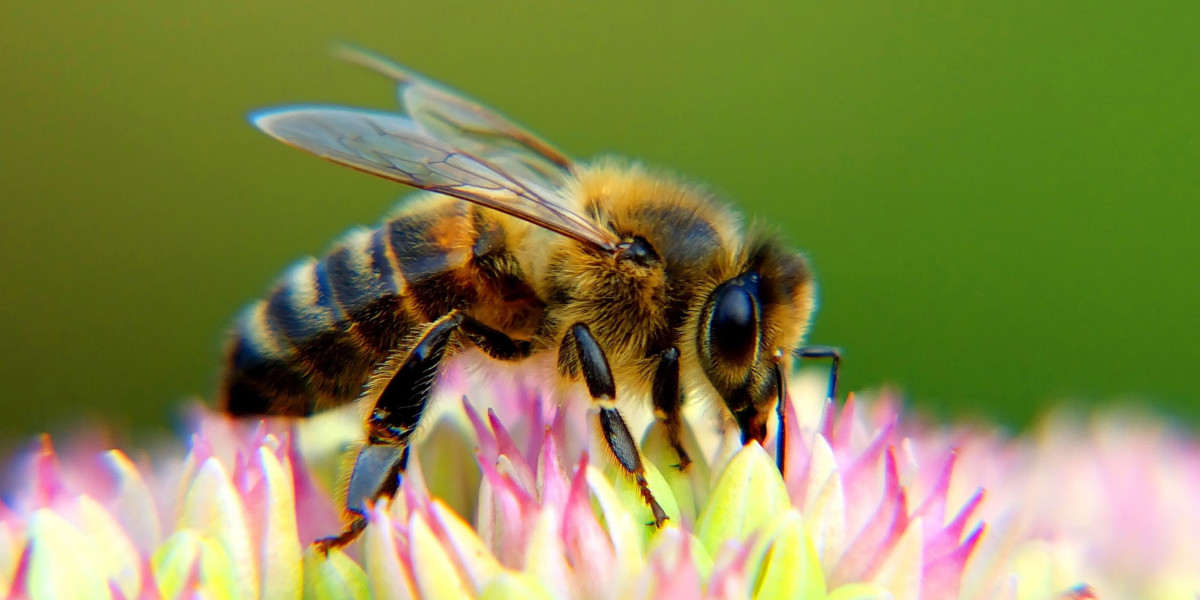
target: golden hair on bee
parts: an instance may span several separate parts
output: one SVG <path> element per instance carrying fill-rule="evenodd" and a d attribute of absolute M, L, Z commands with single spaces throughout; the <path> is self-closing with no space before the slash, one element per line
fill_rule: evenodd
<path fill-rule="evenodd" d="M 705 187 L 613 158 L 579 165 L 546 142 L 473 100 L 370 53 L 348 52 L 343 57 L 394 80 L 406 113 L 310 105 L 265 110 L 253 116 L 254 125 L 277 139 L 330 161 L 426 191 L 401 206 L 374 229 L 353 231 L 323 257 L 303 261 L 239 321 L 230 344 L 220 394 L 220 405 L 233 415 L 283 414 L 296 417 L 359 399 L 365 407 L 364 440 L 344 478 L 346 530 L 318 542 L 325 548 L 348 544 L 366 527 L 365 504 L 394 494 L 407 463 L 412 436 L 426 411 L 445 360 L 472 346 L 498 366 L 541 356 L 560 387 L 583 387 L 596 410 L 596 423 L 611 457 L 639 487 L 658 527 L 669 517 L 646 485 L 640 453 L 618 407 L 628 399 L 649 403 L 686 471 L 691 461 L 681 442 L 683 402 L 692 399 L 713 403 L 747 443 L 764 441 L 771 412 L 783 420 L 784 376 L 795 355 L 839 359 L 834 349 L 801 347 L 814 310 L 815 284 L 806 259 L 758 227 L 744 232 L 738 214 Z"/>

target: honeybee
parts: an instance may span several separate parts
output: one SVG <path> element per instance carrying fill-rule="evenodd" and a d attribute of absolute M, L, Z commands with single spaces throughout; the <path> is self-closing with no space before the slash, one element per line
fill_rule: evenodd
<path fill-rule="evenodd" d="M 316 542 L 325 549 L 348 544 L 366 527 L 365 503 L 395 493 L 408 458 L 410 440 L 430 399 L 440 367 L 452 355 L 472 345 L 496 361 L 520 361 L 553 352 L 554 377 L 566 382 L 582 381 L 597 410 L 600 429 L 616 463 L 636 482 L 659 527 L 667 517 L 646 483 L 640 452 L 615 403 L 622 398 L 648 398 L 685 470 L 691 461 L 681 442 L 681 408 L 686 398 L 716 399 L 745 442 L 763 442 L 773 409 L 783 427 L 784 376 L 794 357 L 832 357 L 831 398 L 839 359 L 835 348 L 800 347 L 814 312 L 815 283 L 806 259 L 763 231 L 743 232 L 734 211 L 701 187 L 621 161 L 577 164 L 549 144 L 475 101 L 373 54 L 348 50 L 343 57 L 391 78 L 397 87 L 404 113 L 319 105 L 278 107 L 251 115 L 255 126 L 283 142 L 336 163 L 427 191 L 403 204 L 377 228 L 351 231 L 322 258 L 301 260 L 281 280 L 268 297 L 249 306 L 236 325 L 221 384 L 219 405 L 233 415 L 306 415 L 361 398 L 368 407 L 364 443 L 344 481 L 346 527 L 341 534 Z"/>

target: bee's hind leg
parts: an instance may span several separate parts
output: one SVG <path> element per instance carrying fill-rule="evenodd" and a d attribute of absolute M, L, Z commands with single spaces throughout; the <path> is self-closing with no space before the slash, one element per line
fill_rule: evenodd
<path fill-rule="evenodd" d="M 529 341 L 516 340 L 458 311 L 453 311 L 428 325 L 408 354 L 390 359 L 380 368 L 380 372 L 393 371 L 385 383 L 376 381 L 367 392 L 368 396 L 379 390 L 367 423 L 367 440 L 359 451 L 349 478 L 344 507 L 349 522 L 340 535 L 317 540 L 315 544 L 322 551 L 344 546 L 355 540 L 367 525 L 366 506 L 369 501 L 394 495 L 408 459 L 410 438 L 417 426 L 428 403 L 437 374 L 453 334 L 458 331 L 489 355 L 500 360 L 518 360 L 531 354 Z M 394 362 L 402 359 L 399 366 L 391 369 Z"/>
<path fill-rule="evenodd" d="M 613 404 L 615 400 L 615 385 L 608 359 L 585 324 L 580 323 L 572 326 L 564 337 L 559 349 L 558 365 L 561 372 L 572 376 L 581 372 L 593 402 L 599 405 L 599 420 L 604 439 L 617 462 L 636 482 L 643 498 L 653 513 L 655 527 L 661 527 L 668 517 L 649 489 L 639 451 L 624 420 Z"/>

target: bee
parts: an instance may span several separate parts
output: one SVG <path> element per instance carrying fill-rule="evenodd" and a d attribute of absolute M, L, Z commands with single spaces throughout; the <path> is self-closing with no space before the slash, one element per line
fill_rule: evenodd
<path fill-rule="evenodd" d="M 346 51 L 342 57 L 389 77 L 397 87 L 404 113 L 319 105 L 286 106 L 253 113 L 252 122 L 271 137 L 336 163 L 422 190 L 376 228 L 351 231 L 322 258 L 295 264 L 266 298 L 249 306 L 235 326 L 220 387 L 220 406 L 230 414 L 303 416 L 360 399 L 366 404 L 365 440 L 344 480 L 346 528 L 338 535 L 315 542 L 325 550 L 350 543 L 366 527 L 365 504 L 395 494 L 407 463 L 410 442 L 433 393 L 439 371 L 448 358 L 472 346 L 499 363 L 549 355 L 554 377 L 570 386 L 582 379 L 612 458 L 637 485 L 658 527 L 668 518 L 647 485 L 640 452 L 616 404 L 626 398 L 648 399 L 684 469 L 692 462 L 681 442 L 681 410 L 685 399 L 711 399 L 739 430 L 744 443 L 764 441 L 773 410 L 779 420 L 778 460 L 783 460 L 784 376 L 795 357 L 832 358 L 829 396 L 833 398 L 839 354 L 833 347 L 801 347 L 815 309 L 815 282 L 806 258 L 763 230 L 743 231 L 735 212 L 704 188 L 613 159 L 582 165 L 506 118 L 452 90 L 368 52 Z"/>

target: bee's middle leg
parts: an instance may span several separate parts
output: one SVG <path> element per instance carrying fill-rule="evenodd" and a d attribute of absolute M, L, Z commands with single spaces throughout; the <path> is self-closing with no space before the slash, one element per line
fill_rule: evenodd
<path fill-rule="evenodd" d="M 419 422 L 426 407 L 452 335 L 458 331 L 487 354 L 500 360 L 518 360 L 529 356 L 531 349 L 528 341 L 514 339 L 458 311 L 453 311 L 426 326 L 426 330 L 407 354 L 394 358 L 401 361 L 378 395 L 366 424 L 367 439 L 357 456 L 349 479 L 344 509 L 349 519 L 346 528 L 340 535 L 319 540 L 315 544 L 322 550 L 345 546 L 356 538 L 367 525 L 366 504 L 370 501 L 394 495 L 399 485 L 399 478 L 405 469 L 409 454 L 409 441 Z M 380 369 L 389 369 L 393 359 L 389 359 Z"/>
<path fill-rule="evenodd" d="M 668 517 L 649 489 L 639 450 L 624 420 L 612 403 L 615 399 L 615 384 L 609 363 L 604 353 L 586 325 L 580 323 L 572 326 L 562 340 L 559 351 L 559 369 L 571 374 L 581 371 L 592 401 L 600 405 L 599 420 L 604 439 L 617 462 L 635 481 L 644 500 L 653 513 L 655 526 L 659 528 Z"/>
<path fill-rule="evenodd" d="M 666 428 L 668 441 L 679 457 L 678 469 L 684 472 L 692 462 L 682 443 L 682 396 L 680 382 L 679 351 L 672 346 L 661 353 L 654 377 L 652 391 L 652 399 L 655 416 Z"/>

